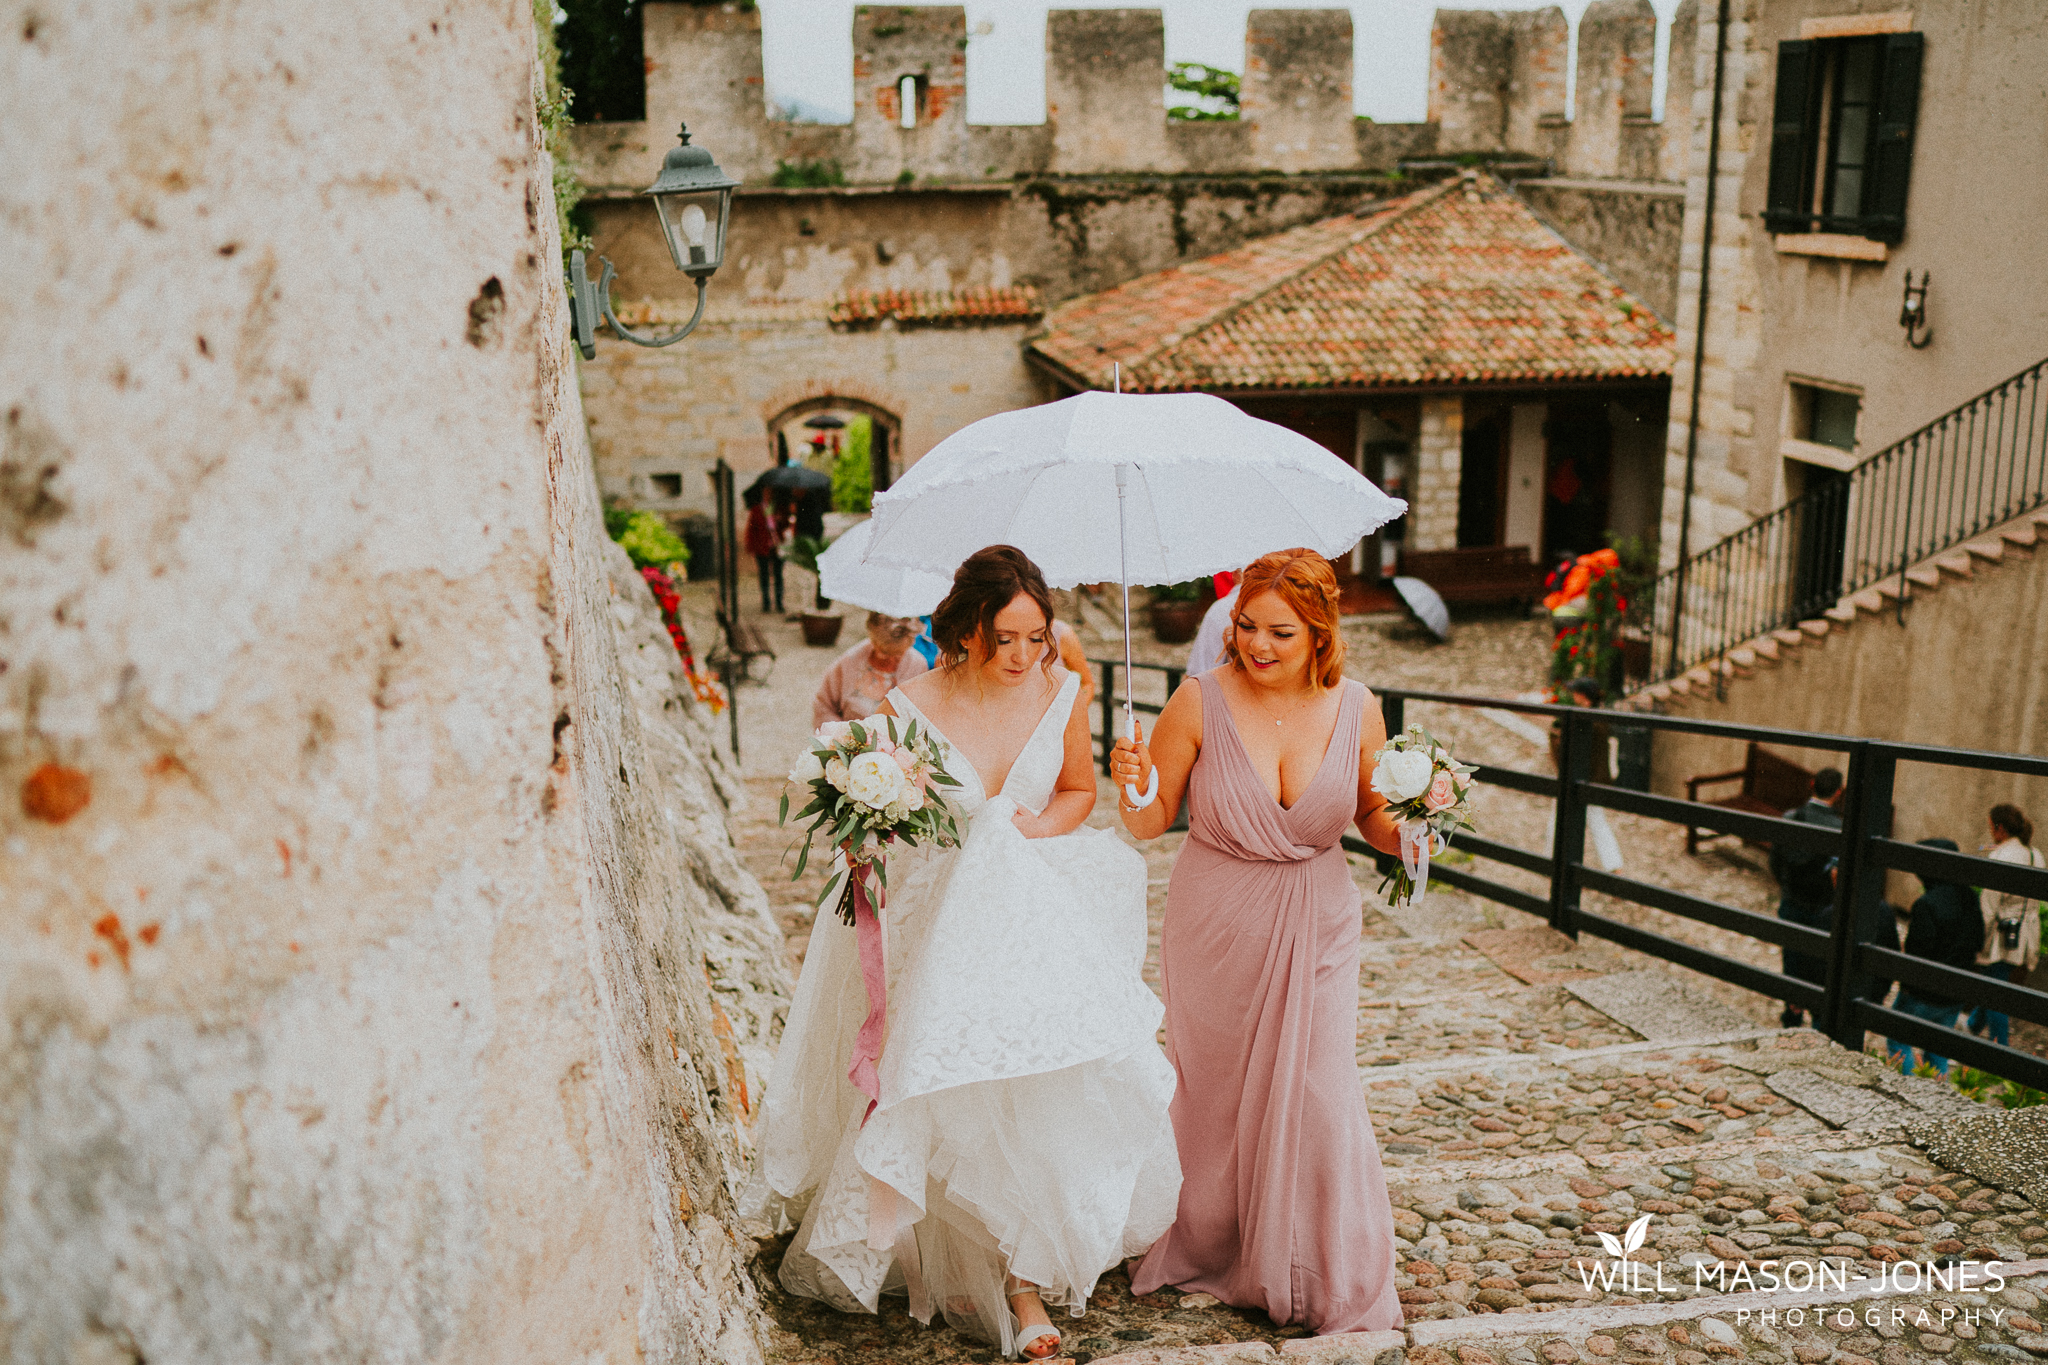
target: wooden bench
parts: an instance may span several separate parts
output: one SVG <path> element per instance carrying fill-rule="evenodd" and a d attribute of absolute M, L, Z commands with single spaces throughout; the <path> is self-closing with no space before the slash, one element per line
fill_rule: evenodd
<path fill-rule="evenodd" d="M 1742 784 L 1736 794 L 1704 803 L 1766 816 L 1779 816 L 1805 802 L 1813 793 L 1813 772 L 1754 743 L 1749 743 L 1744 768 L 1725 772 L 1687 778 L 1688 799 L 1698 803 L 1702 786 L 1738 781 Z M 1687 833 L 1687 853 L 1696 853 L 1703 831 L 1689 826 Z M 1724 837 L 1708 831 L 1705 838 Z M 1755 841 L 1744 840 L 1754 846 L 1762 846 Z"/>
<path fill-rule="evenodd" d="M 1544 595 L 1545 570 L 1532 560 L 1527 546 L 1495 546 L 1431 551 L 1405 551 L 1402 556 L 1402 572 L 1423 581 L 1438 592 L 1447 604 L 1533 603 Z"/>
<path fill-rule="evenodd" d="M 766 672 L 759 678 L 753 678 L 750 668 L 754 659 L 764 657 L 773 664 L 776 659 L 775 650 L 756 624 L 735 616 L 723 621 L 726 648 L 730 656 L 737 660 L 741 676 L 757 682 L 766 682 Z"/>

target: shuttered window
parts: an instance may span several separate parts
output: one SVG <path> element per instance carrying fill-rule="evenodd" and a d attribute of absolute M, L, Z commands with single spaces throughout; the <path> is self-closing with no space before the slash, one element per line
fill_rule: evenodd
<path fill-rule="evenodd" d="M 1786 42 L 1779 44 L 1764 221 L 1773 233 L 1836 232 L 1895 243 L 1903 237 L 1924 38 L 1917 32 L 1878 36 Z"/>

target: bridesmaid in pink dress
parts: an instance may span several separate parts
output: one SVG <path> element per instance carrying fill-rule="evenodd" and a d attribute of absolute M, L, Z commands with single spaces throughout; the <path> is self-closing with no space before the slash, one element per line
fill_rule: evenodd
<path fill-rule="evenodd" d="M 1177 1219 L 1132 1277 L 1135 1294 L 1172 1284 L 1326 1334 L 1398 1328 L 1404 1319 L 1395 1293 L 1392 1213 L 1355 1057 L 1361 900 L 1338 840 L 1353 823 L 1374 846 L 1393 852 L 1398 836 L 1370 782 L 1373 755 L 1385 740 L 1384 722 L 1363 684 L 1343 678 L 1335 576 L 1328 562 L 1308 550 L 1268 554 L 1245 571 L 1225 662 L 1176 691 L 1149 742 L 1120 740 L 1112 762 L 1116 781 L 1142 787 L 1155 760 L 1160 774 L 1159 801 L 1140 811 L 1119 800 L 1123 823 L 1140 840 L 1161 835 L 1186 794 L 1191 828 L 1171 877 L 1163 930 L 1162 977 L 1169 1051 L 1179 1076 L 1171 1111 L 1183 1172 Z"/>

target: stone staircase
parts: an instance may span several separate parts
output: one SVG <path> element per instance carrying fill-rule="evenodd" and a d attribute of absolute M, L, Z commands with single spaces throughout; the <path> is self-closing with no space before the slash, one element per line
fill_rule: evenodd
<path fill-rule="evenodd" d="M 1665 969 L 1596 942 L 1574 943 L 1531 918 L 1436 889 L 1421 910 L 1377 910 L 1370 867 L 1354 868 L 1367 893 L 1358 1032 L 1359 1059 L 1394 1205 L 1402 1330 L 1316 1339 L 1197 1294 L 1132 1295 L 1123 1269 L 1106 1274 L 1084 1318 L 1063 1321 L 1065 1360 L 1154 1365 L 1568 1365 L 1572 1362 L 1837 1362 L 2008 1361 L 2048 1355 L 2048 1140 L 2042 1111 L 1988 1110 L 1941 1082 L 1901 1076 L 1810 1031 L 1765 1029 Z M 895 1298 L 874 1318 L 844 1315 L 782 1293 L 773 1278 L 782 1243 L 766 1240 L 753 1268 L 776 1324 L 774 1358 L 785 1365 L 923 1365 L 996 1359 L 986 1344 L 910 1321 Z M 1853 1280 L 1889 1266 L 1949 1258 L 2006 1261 L 2002 1287 L 1870 1295 Z M 1841 1267 L 1821 1290 L 1760 1283 L 1767 1264 L 1792 1260 Z M 1148 846 L 1155 931 L 1176 838 Z M 1601 1243 L 1649 1215 L 1626 1270 Z"/>
<path fill-rule="evenodd" d="M 1897 611 L 1903 589 L 1895 577 L 1844 598 L 1815 618 L 1748 640 L 1668 681 L 1642 689 L 1618 704 L 1622 709 L 1647 709 L 1693 698 L 1724 697 L 1729 683 L 1775 665 L 1813 643 L 1855 628 L 1865 617 L 1880 617 Z M 1903 590 L 1916 600 L 1931 592 L 1975 579 L 1981 570 L 2016 557 L 2031 556 L 2048 535 L 2048 508 L 2040 508 L 1906 569 L 1904 577 L 1911 586 Z"/>

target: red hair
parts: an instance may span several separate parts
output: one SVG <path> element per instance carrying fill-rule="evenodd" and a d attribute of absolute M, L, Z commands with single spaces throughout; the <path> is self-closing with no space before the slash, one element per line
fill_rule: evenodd
<path fill-rule="evenodd" d="M 1239 577 L 1237 610 L 1241 612 L 1253 599 L 1268 592 L 1277 595 L 1308 627 L 1312 638 L 1310 678 L 1319 687 L 1332 687 L 1342 680 L 1345 645 L 1339 630 L 1339 596 L 1335 573 L 1329 561 L 1311 550 L 1299 548 L 1267 554 L 1248 566 Z M 1235 666 L 1241 666 L 1233 631 L 1226 633 L 1225 660 Z"/>

